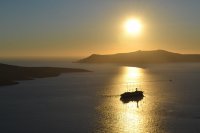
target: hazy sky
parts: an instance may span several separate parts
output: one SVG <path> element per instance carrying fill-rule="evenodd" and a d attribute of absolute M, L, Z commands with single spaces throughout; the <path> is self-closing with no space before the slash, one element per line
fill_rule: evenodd
<path fill-rule="evenodd" d="M 200 53 L 200 0 L 1 0 L 0 3 L 0 57 L 18 57 L 22 56 L 26 57 L 37 56 L 86 56 L 93 53 L 105 54 L 105 53 L 128 52 L 138 50 L 143 50 L 162 49 L 186 53 Z M 128 36 L 124 34 L 123 25 L 127 18 L 140 18 L 143 25 L 143 29 L 139 37 Z"/>

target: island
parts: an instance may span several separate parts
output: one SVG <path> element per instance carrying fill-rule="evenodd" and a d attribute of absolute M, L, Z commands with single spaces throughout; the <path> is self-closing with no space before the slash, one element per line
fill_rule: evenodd
<path fill-rule="evenodd" d="M 31 80 L 36 78 L 40 78 L 53 77 L 58 76 L 63 73 L 67 73 L 82 72 L 90 72 L 90 71 L 83 69 L 68 68 L 50 67 L 31 67 L 17 66 L 5 64 L 0 63 L 0 86 L 11 85 L 18 84 L 19 82 L 17 81 L 26 80 Z"/>
<path fill-rule="evenodd" d="M 104 55 L 93 54 L 90 56 L 80 60 L 76 62 L 79 63 L 111 63 L 123 65 L 138 66 L 146 65 L 151 64 L 171 63 L 175 63 L 194 62 L 200 62 L 200 54 L 185 54 L 175 53 L 163 50 L 142 51 L 141 51 L 142 50 L 137 51 L 128 53 L 120 53 L 116 54 Z"/>

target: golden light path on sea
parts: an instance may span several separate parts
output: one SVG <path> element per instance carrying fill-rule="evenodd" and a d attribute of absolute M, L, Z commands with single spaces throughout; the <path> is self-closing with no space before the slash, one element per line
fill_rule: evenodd
<path fill-rule="evenodd" d="M 108 95 L 109 93 L 114 96 L 114 97 L 109 98 L 105 98 L 105 99 L 102 103 L 99 108 L 101 116 L 101 120 L 102 128 L 104 128 L 98 132 L 102 132 L 102 130 L 106 132 L 115 133 L 136 133 L 157 132 L 158 130 L 156 124 L 157 121 L 155 117 L 155 114 L 152 114 L 152 109 L 154 109 L 154 107 L 153 98 L 145 95 L 144 99 L 138 103 L 140 107 L 137 107 L 137 103 L 135 102 L 130 102 L 126 104 L 123 104 L 120 100 L 120 96 L 115 97 L 117 95 L 119 95 L 127 91 L 135 91 L 135 88 L 139 88 L 137 89 L 144 91 L 144 93 L 148 91 L 148 86 L 147 88 L 143 82 L 143 81 L 148 79 L 149 78 L 145 76 L 145 70 L 141 68 L 133 67 L 121 67 L 118 74 L 114 77 L 112 82 L 110 83 L 113 84 L 119 83 L 118 85 L 114 85 L 108 89 L 106 89 Z M 155 123 L 154 121 L 155 118 Z"/>

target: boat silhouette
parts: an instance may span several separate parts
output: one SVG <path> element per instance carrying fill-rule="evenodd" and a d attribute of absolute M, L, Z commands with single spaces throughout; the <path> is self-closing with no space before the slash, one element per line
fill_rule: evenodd
<path fill-rule="evenodd" d="M 120 99 L 123 103 L 128 103 L 132 101 L 133 101 L 137 102 L 137 108 L 138 106 L 138 102 L 141 101 L 142 100 L 144 96 L 143 91 L 138 91 L 136 87 L 136 91 L 132 92 L 126 92 L 120 95 L 121 96 Z"/>

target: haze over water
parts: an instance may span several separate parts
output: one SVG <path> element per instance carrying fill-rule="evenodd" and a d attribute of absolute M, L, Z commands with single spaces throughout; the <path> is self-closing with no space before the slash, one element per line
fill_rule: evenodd
<path fill-rule="evenodd" d="M 47 61 L 39 64 L 38 61 L 30 62 L 17 61 L 17 63 L 13 61 L 7 61 L 6 63 L 30 66 L 42 66 L 79 67 L 94 71 L 91 73 L 63 74 L 58 77 L 32 80 L 28 81 L 23 81 L 18 85 L 3 87 L 0 88 L 0 103 L 1 107 L 0 114 L 0 126 L 1 132 L 10 133 L 20 132 L 21 133 L 33 133 L 46 132 L 50 133 L 83 132 L 107 132 L 114 133 L 118 132 L 137 133 L 172 133 L 179 132 L 181 133 L 200 132 L 200 118 L 199 95 L 200 91 L 198 87 L 200 84 L 200 64 L 180 64 L 150 65 L 146 68 L 141 68 L 124 66 L 108 65 L 98 65 L 78 64 L 66 63 L 66 61 Z M 145 96 L 143 100 L 139 102 L 139 108 L 134 101 L 127 104 L 121 103 L 119 95 L 126 91 L 135 90 L 136 87 L 143 91 Z"/>

